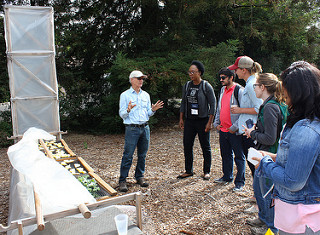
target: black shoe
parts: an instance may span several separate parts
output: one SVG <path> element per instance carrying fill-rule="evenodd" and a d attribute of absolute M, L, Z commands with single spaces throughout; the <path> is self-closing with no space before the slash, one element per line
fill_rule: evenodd
<path fill-rule="evenodd" d="M 222 177 L 218 179 L 215 179 L 214 182 L 217 183 L 225 185 L 229 184 L 231 181 L 227 181 L 223 179 L 225 178 Z"/>
<path fill-rule="evenodd" d="M 123 182 L 119 182 L 119 190 L 122 192 L 127 192 L 128 190 L 127 185 L 125 181 L 121 181 Z"/>
<path fill-rule="evenodd" d="M 255 227 L 260 227 L 266 224 L 264 222 L 259 219 L 261 218 L 255 218 L 253 219 L 247 219 L 246 222 L 248 225 Z"/>
<path fill-rule="evenodd" d="M 137 184 L 138 184 L 142 187 L 148 187 L 149 186 L 149 182 L 148 184 L 143 177 L 137 180 Z"/>
<path fill-rule="evenodd" d="M 193 176 L 195 174 L 191 173 L 185 173 L 187 172 L 181 174 L 176 178 L 181 179 L 182 179 Z"/>

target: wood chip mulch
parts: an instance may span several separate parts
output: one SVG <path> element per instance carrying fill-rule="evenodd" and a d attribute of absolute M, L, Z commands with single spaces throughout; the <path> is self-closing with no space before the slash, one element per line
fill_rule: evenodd
<path fill-rule="evenodd" d="M 162 234 L 250 234 L 249 226 L 245 224 L 246 219 L 255 217 L 258 215 L 245 213 L 245 209 L 249 208 L 254 204 L 246 202 L 253 194 L 251 177 L 248 166 L 246 173 L 247 182 L 243 192 L 235 193 L 231 190 L 235 184 L 222 185 L 214 183 L 214 179 L 221 177 L 221 160 L 219 147 L 218 134 L 211 130 L 212 156 L 211 178 L 208 182 L 202 179 L 202 166 L 203 162 L 202 153 L 197 137 L 194 148 L 194 176 L 184 179 L 177 179 L 178 175 L 184 171 L 184 160 L 182 140 L 182 132 L 178 126 L 171 126 L 151 129 L 151 140 L 146 162 L 146 170 L 145 177 L 151 185 L 147 188 L 142 188 L 135 184 L 134 173 L 136 162 L 136 154 L 128 177 L 129 189 L 128 193 L 138 191 L 144 193 L 142 204 L 143 212 L 143 232 L 151 235 Z M 94 169 L 97 174 L 118 191 L 119 170 L 123 151 L 124 134 L 98 136 L 72 133 L 62 136 L 73 152 L 80 156 Z M 3 147 L 0 151 L 0 201 L 1 205 L 0 216 L 0 223 L 7 225 L 10 184 L 10 163 L 6 154 L 7 149 Z M 134 205 L 133 201 L 126 204 Z M 118 196 L 124 194 L 119 192 Z"/>

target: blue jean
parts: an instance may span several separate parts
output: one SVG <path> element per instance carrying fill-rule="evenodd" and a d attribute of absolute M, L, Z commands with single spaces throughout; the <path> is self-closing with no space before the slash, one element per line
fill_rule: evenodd
<path fill-rule="evenodd" d="M 271 179 L 263 177 L 258 175 L 256 170 L 255 175 L 253 181 L 253 185 L 254 193 L 257 203 L 259 210 L 258 217 L 259 215 L 260 220 L 264 222 L 268 228 L 270 228 L 274 233 L 278 232 L 278 230 L 274 225 L 274 206 L 271 207 L 272 200 L 271 193 L 272 195 L 271 191 L 264 199 L 263 197 L 273 185 L 273 181 Z"/>
<path fill-rule="evenodd" d="M 242 135 L 242 142 L 243 150 L 246 160 L 248 157 L 248 151 L 250 147 L 255 147 L 254 141 L 250 138 L 248 138 L 244 135 Z M 250 169 L 252 176 L 253 178 L 255 174 L 255 167 L 252 163 L 247 160 L 247 163 Z"/>
<path fill-rule="evenodd" d="M 186 119 L 184 125 L 184 131 L 183 140 L 185 160 L 185 167 L 186 173 L 193 173 L 193 159 L 194 157 L 193 152 L 193 148 L 196 135 L 198 134 L 199 141 L 202 149 L 204 161 L 203 166 L 203 170 L 204 174 L 210 173 L 211 165 L 211 155 L 210 136 L 210 132 L 205 132 L 205 127 L 208 122 L 209 118 L 204 118 L 200 119 Z"/>
<path fill-rule="evenodd" d="M 144 127 L 140 127 L 126 126 L 125 133 L 125 142 L 123 155 L 121 164 L 120 173 L 120 177 L 119 182 L 125 181 L 128 176 L 129 171 L 132 164 L 133 156 L 135 150 L 137 147 L 137 154 L 138 158 L 136 167 L 135 172 L 135 179 L 138 180 L 144 176 L 145 168 L 145 160 L 147 152 L 149 147 L 150 135 L 150 130 L 148 125 Z"/>
<path fill-rule="evenodd" d="M 236 186 L 244 186 L 245 182 L 245 168 L 246 164 L 245 157 L 242 146 L 242 138 L 240 135 L 232 134 L 228 132 L 224 132 L 220 131 L 219 136 L 220 150 L 222 159 L 222 163 L 223 179 L 229 182 L 233 180 L 233 162 L 234 160 L 237 167 L 237 174 L 234 182 Z M 234 152 L 235 157 L 236 158 L 232 157 Z"/>

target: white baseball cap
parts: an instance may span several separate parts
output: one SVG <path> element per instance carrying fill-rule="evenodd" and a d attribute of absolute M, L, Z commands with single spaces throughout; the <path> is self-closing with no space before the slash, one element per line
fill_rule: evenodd
<path fill-rule="evenodd" d="M 147 75 L 144 75 L 141 71 L 135 70 L 131 72 L 129 76 L 129 79 L 134 78 L 145 77 L 146 79 Z"/>

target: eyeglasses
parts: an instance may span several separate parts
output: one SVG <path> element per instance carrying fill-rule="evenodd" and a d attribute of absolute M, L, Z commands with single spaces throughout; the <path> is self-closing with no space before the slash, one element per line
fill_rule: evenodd
<path fill-rule="evenodd" d="M 187 73 L 190 75 L 192 75 L 198 72 L 199 71 L 188 71 Z"/>
<path fill-rule="evenodd" d="M 228 77 L 226 76 L 220 76 L 220 81 L 221 79 L 224 80 Z"/>
<path fill-rule="evenodd" d="M 257 84 L 253 84 L 253 85 L 254 90 L 256 86 L 261 86 L 261 84 L 255 83 Z"/>
<path fill-rule="evenodd" d="M 140 81 L 141 80 L 145 80 L 147 78 L 143 77 L 136 77 L 136 79 Z"/>

